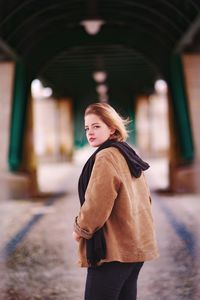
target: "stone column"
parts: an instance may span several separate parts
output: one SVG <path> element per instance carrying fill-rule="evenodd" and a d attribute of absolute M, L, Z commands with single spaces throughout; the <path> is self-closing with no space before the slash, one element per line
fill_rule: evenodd
<path fill-rule="evenodd" d="M 183 57 L 183 61 L 185 80 L 188 99 L 188 106 L 193 137 L 194 148 L 195 156 L 192 170 L 194 175 L 194 185 L 195 191 L 200 192 L 200 186 L 199 182 L 200 174 L 200 54 L 184 54 Z"/>
<path fill-rule="evenodd" d="M 14 68 L 14 64 L 11 62 L 4 62 L 0 63 L 0 104 L 1 108 L 0 121 L 0 133 L 1 139 L 0 137 L 1 142 L 0 153 L 0 172 L 8 169 L 8 162 L 7 164 L 8 158 L 9 139 L 10 133 L 10 124 L 11 114 L 12 100 L 13 78 Z"/>
<path fill-rule="evenodd" d="M 28 93 L 27 90 L 27 75 L 24 71 L 23 65 L 19 62 L 17 64 L 11 63 L 0 63 L 0 102 L 1 106 L 0 125 L 1 146 L 0 149 L 0 191 L 1 189 L 0 197 L 2 200 L 28 197 L 32 191 L 33 181 L 35 179 L 34 188 L 35 190 L 37 186 L 35 173 L 36 167 L 29 163 L 27 170 L 27 165 L 23 166 L 23 161 L 24 135 L 26 124 L 26 109 Z M 32 171 L 34 168 L 34 177 Z M 31 175 L 28 173 L 31 169 Z"/>
<path fill-rule="evenodd" d="M 135 106 L 136 126 L 136 143 L 139 149 L 141 154 L 144 155 L 149 152 L 149 147 L 150 147 L 149 143 L 149 139 L 148 113 L 148 98 L 145 94 L 143 97 L 143 95 L 139 97 L 138 97 L 136 101 L 135 102 Z"/>
<path fill-rule="evenodd" d="M 14 69 L 14 62 L 1 62 L 0 65 L 0 105 L 1 109 L 0 118 L 0 141 L 1 139 L 0 155 L 0 200 L 4 200 L 8 199 L 11 195 L 10 196 L 11 191 L 11 187 L 16 186 L 20 181 L 13 181 L 14 177 L 9 171 L 8 162 L 8 155 L 10 139 L 10 126 L 11 122 L 12 102 L 13 87 Z"/>
<path fill-rule="evenodd" d="M 73 120 L 72 101 L 69 99 L 59 99 L 58 101 L 59 117 L 60 147 L 60 154 L 64 161 L 65 160 L 71 160 L 73 155 L 74 147 L 74 140 L 73 135 L 74 137 Z"/>
<path fill-rule="evenodd" d="M 184 69 L 181 55 L 174 55 L 172 58 L 170 68 L 170 77 L 168 78 L 169 96 L 169 113 L 170 135 L 170 158 L 169 173 L 170 185 L 169 189 L 173 192 L 195 192 L 194 178 L 193 167 L 194 151 L 194 147 L 192 137 L 191 123 L 188 108 L 188 101 L 184 75 Z"/>

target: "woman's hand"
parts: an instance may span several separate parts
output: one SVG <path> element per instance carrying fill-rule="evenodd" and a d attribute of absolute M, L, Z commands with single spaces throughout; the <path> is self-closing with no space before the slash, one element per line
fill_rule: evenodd
<path fill-rule="evenodd" d="M 75 241 L 79 242 L 81 238 L 81 236 L 80 236 L 75 232 L 73 230 L 72 236 Z"/>

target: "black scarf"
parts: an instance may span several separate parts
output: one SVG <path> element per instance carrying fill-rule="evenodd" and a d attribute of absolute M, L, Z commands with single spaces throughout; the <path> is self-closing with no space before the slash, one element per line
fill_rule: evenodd
<path fill-rule="evenodd" d="M 83 168 L 82 172 L 79 179 L 78 188 L 80 203 L 82 207 L 85 200 L 85 194 L 89 181 L 95 160 L 96 154 L 103 149 L 110 147 L 116 147 L 121 153 L 125 158 L 132 176 L 136 177 L 140 177 L 141 173 L 149 168 L 149 165 L 141 159 L 131 147 L 125 142 L 120 142 L 113 140 L 108 140 L 102 144 L 91 156 L 87 161 Z M 106 245 L 104 236 L 103 232 L 103 228 L 102 228 L 95 232 L 92 238 L 86 241 L 86 248 L 87 258 L 89 265 L 94 266 L 100 260 L 105 258 L 106 252 Z"/>

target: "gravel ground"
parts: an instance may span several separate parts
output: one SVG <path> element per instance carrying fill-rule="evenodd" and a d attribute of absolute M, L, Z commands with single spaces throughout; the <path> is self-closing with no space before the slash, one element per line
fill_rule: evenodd
<path fill-rule="evenodd" d="M 1 220 L 0 237 L 0 300 L 83 300 L 85 276 L 86 270 L 78 267 L 76 263 L 77 255 L 76 243 L 71 238 L 74 217 L 77 213 L 79 206 L 77 192 L 77 181 L 83 162 L 80 152 L 72 165 L 62 164 L 43 165 L 40 169 L 40 184 L 43 191 L 65 190 L 66 194 L 54 198 L 47 206 L 47 199 L 37 199 L 5 200 L 0 203 L 0 216 Z M 195 300 L 200 299 L 200 262 L 199 258 L 200 252 L 200 237 L 199 233 L 200 223 L 200 200 L 199 195 L 175 195 L 159 194 L 152 191 L 153 204 L 153 210 L 160 251 L 160 258 L 154 261 L 145 263 L 140 273 L 138 287 L 138 300 Z M 156 188 L 166 188 L 166 174 L 165 161 L 152 161 L 152 167 L 147 176 L 152 190 Z M 26 228 L 15 240 L 11 240 L 22 228 Z M 8 244 L 9 240 L 13 242 Z"/>

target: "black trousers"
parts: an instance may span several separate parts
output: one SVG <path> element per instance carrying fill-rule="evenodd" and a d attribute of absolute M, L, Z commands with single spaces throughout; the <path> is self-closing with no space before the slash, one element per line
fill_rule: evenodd
<path fill-rule="evenodd" d="M 144 262 L 134 263 L 108 262 L 110 263 L 105 263 L 100 266 L 94 267 L 89 267 L 88 269 L 86 282 L 85 295 L 85 300 L 136 300 L 137 296 L 137 281 L 140 270 Z"/>

